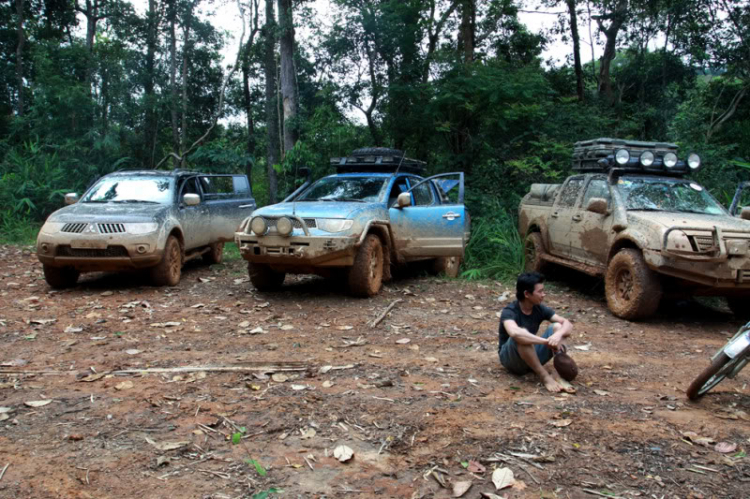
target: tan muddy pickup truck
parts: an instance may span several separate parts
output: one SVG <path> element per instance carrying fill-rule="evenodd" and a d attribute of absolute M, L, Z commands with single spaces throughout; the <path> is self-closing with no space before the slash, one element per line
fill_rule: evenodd
<path fill-rule="evenodd" d="M 735 315 L 747 320 L 750 311 L 750 208 L 741 209 L 739 216 L 733 216 L 700 185 L 684 177 L 702 166 L 699 155 L 692 153 L 684 161 L 678 158 L 676 144 L 603 139 L 576 142 L 573 163 L 574 174 L 562 184 L 534 184 L 519 206 L 519 231 L 525 241 L 526 270 L 543 271 L 548 264 L 559 264 L 595 276 L 604 277 L 607 304 L 614 315 L 629 320 L 645 319 L 655 313 L 662 296 L 725 296 L 729 307 Z"/>

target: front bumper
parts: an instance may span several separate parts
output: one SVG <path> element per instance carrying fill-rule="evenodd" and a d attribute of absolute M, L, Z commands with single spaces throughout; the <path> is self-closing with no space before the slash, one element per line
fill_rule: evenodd
<path fill-rule="evenodd" d="M 746 290 L 750 291 L 750 255 L 728 255 L 725 259 L 719 260 L 704 261 L 681 258 L 671 253 L 654 250 L 644 250 L 643 254 L 647 264 L 656 272 L 674 277 L 700 285 L 716 289 L 717 291 Z"/>
<path fill-rule="evenodd" d="M 163 250 L 157 247 L 157 233 L 142 235 L 120 234 L 116 236 L 64 234 L 48 234 L 40 233 L 37 242 L 37 256 L 41 263 L 54 267 L 73 267 L 82 272 L 130 270 L 150 267 L 159 263 L 162 258 Z"/>
<path fill-rule="evenodd" d="M 238 231 L 235 235 L 235 241 L 244 259 L 256 263 L 268 264 L 285 267 L 289 271 L 295 268 L 299 268 L 300 272 L 305 272 L 304 267 L 343 267 L 353 265 L 359 242 L 359 236 L 342 237 L 303 235 L 286 237 L 277 235 L 269 235 L 259 236 Z"/>

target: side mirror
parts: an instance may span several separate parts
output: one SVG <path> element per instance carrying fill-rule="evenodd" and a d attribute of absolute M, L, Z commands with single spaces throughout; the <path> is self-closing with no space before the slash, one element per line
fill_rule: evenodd
<path fill-rule="evenodd" d="M 407 192 L 403 192 L 405 193 L 400 193 L 397 198 L 397 202 L 396 203 L 398 208 L 403 208 L 409 206 L 411 206 L 411 194 Z"/>
<path fill-rule="evenodd" d="M 608 213 L 607 206 L 607 201 L 603 198 L 591 198 L 588 203 L 586 210 L 590 212 L 596 213 L 601 215 L 605 215 Z"/>
<path fill-rule="evenodd" d="M 64 195 L 65 203 L 65 204 L 69 205 L 71 204 L 75 204 L 79 199 L 77 193 L 68 193 Z"/>
<path fill-rule="evenodd" d="M 750 222 L 750 206 L 746 206 L 748 207 L 743 207 L 740 214 L 740 218 L 744 220 L 749 220 Z"/>
<path fill-rule="evenodd" d="M 188 193 L 183 196 L 183 203 L 187 206 L 195 206 L 199 204 L 200 204 L 200 196 L 197 194 L 192 193 Z"/>

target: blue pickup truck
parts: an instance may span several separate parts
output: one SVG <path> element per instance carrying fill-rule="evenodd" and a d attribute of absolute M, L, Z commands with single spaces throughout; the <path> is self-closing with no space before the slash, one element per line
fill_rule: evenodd
<path fill-rule="evenodd" d="M 282 202 L 258 209 L 243 221 L 235 235 L 235 241 L 248 265 L 251 282 L 260 291 L 274 290 L 281 286 L 287 273 L 345 277 L 352 295 L 367 297 L 378 294 L 383 281 L 391 279 L 391 266 L 422 260 L 432 260 L 432 267 L 438 273 L 456 277 L 469 235 L 469 218 L 464 206 L 464 173 L 447 173 L 425 178 L 419 175 L 426 168 L 423 162 L 406 158 L 401 151 L 385 148 L 364 148 L 355 150 L 349 156 L 330 159 L 338 172 L 313 182 L 309 180 Z"/>

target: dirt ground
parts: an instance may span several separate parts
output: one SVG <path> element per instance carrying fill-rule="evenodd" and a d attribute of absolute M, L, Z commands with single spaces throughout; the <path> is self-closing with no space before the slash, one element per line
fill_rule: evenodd
<path fill-rule="evenodd" d="M 139 275 L 86 274 L 72 291 L 52 292 L 43 279 L 41 266 L 28 248 L 0 246 L 0 498 L 147 498 L 356 497 L 451 498 L 456 487 L 472 486 L 462 497 L 553 498 L 746 498 L 750 471 L 745 451 L 750 445 L 748 371 L 722 383 L 699 403 L 688 402 L 683 394 L 688 384 L 708 363 L 709 356 L 741 326 L 725 309 L 689 302 L 665 308 L 650 322 L 630 323 L 615 318 L 605 309 L 601 284 L 573 274 L 558 275 L 548 285 L 547 303 L 575 323 L 570 352 L 580 366 L 575 395 L 548 395 L 534 377 L 516 377 L 502 370 L 496 355 L 498 313 L 513 293 L 500 283 L 452 281 L 417 275 L 391 281 L 375 299 L 351 299 L 333 282 L 315 278 L 288 279 L 281 293 L 257 293 L 248 282 L 243 260 L 211 266 L 190 264 L 176 288 L 155 288 Z M 492 483 L 494 469 L 510 468 L 515 484 L 498 491 Z M 333 456 L 338 446 L 351 448 L 354 457 L 342 463 Z M 394 300 L 401 300 L 377 327 L 369 326 Z M 721 454 L 714 446 L 725 441 L 737 449 Z"/>

